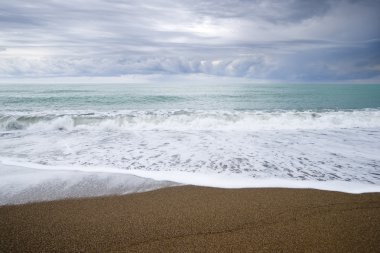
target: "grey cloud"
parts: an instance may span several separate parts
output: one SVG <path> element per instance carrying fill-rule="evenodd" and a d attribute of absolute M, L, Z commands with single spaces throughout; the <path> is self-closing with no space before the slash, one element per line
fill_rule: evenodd
<path fill-rule="evenodd" d="M 191 5 L 196 11 L 205 15 L 215 16 L 223 18 L 239 18 L 243 17 L 251 19 L 256 19 L 261 18 L 267 21 L 276 23 L 285 22 L 297 22 L 317 16 L 323 15 L 330 9 L 332 1 L 328 0 L 315 1 L 293 0 L 288 1 L 274 0 L 265 1 L 263 0 L 235 0 L 221 1 L 209 0 L 207 1 L 192 1 Z"/>
<path fill-rule="evenodd" d="M 26 76 L 42 77 L 47 76 L 106 76 L 136 74 L 161 74 L 165 75 L 178 74 L 203 73 L 218 76 L 231 76 L 253 78 L 289 80 L 310 80 L 349 79 L 371 77 L 378 75 L 379 55 L 372 53 L 380 35 L 378 27 L 380 6 L 380 2 L 375 0 L 330 0 L 314 1 L 292 0 L 265 0 L 177 1 L 171 0 L 123 1 L 119 0 L 39 1 L 15 0 L 2 3 L 0 7 L 0 76 L 16 78 Z"/>
<path fill-rule="evenodd" d="M 380 75 L 380 40 L 375 40 L 357 45 L 354 47 L 344 47 L 337 49 L 316 49 L 289 55 L 280 61 L 281 68 L 275 69 L 270 74 L 273 78 L 281 80 L 285 78 L 296 81 L 300 81 L 304 80 L 309 81 L 340 81 L 364 79 L 368 78 L 369 79 Z"/>
<path fill-rule="evenodd" d="M 189 58 L 167 57 L 135 57 L 129 58 L 111 57 L 109 56 L 105 58 L 97 57 L 88 57 L 84 59 L 79 57 L 65 57 L 60 59 L 49 57 L 37 60 L 33 59 L 14 58 L 12 59 L 0 60 L 0 76 L 6 77 L 8 75 L 20 75 L 30 77 L 38 76 L 41 72 L 48 76 L 79 76 L 83 75 L 90 76 L 116 76 L 132 74 L 173 74 L 198 73 L 227 76 L 239 76 L 253 77 L 259 74 L 270 65 L 263 56 L 249 57 L 245 57 L 230 59 L 209 59 Z"/>

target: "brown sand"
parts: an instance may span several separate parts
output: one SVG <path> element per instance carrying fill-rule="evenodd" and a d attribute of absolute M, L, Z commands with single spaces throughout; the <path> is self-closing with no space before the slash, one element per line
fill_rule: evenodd
<path fill-rule="evenodd" d="M 207 188 L 188 186 L 180 186 L 142 193 L 120 196 L 57 201 L 16 206 L 0 207 L 0 252 L 113 252 L 117 251 L 128 252 L 265 252 L 380 252 L 380 194 L 366 194 L 356 195 L 314 190 L 270 189 L 241 189 L 235 190 Z"/>

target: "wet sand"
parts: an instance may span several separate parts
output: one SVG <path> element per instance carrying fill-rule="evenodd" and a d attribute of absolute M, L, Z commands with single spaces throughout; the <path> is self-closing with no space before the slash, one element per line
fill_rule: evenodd
<path fill-rule="evenodd" d="M 357 195 L 325 191 L 290 189 L 222 189 L 188 186 L 179 186 L 148 192 L 119 196 L 64 200 L 13 206 L 0 206 L 0 252 L 179 252 L 342 252 L 380 252 L 380 193 L 374 193 Z"/>

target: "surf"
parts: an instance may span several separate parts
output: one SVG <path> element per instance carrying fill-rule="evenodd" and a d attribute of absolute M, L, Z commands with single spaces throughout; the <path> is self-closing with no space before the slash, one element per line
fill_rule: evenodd
<path fill-rule="evenodd" d="M 291 110 L 287 111 L 227 110 L 142 110 L 99 112 L 95 111 L 80 112 L 76 111 L 37 112 L 25 113 L 4 112 L 0 113 L 0 130 L 6 131 L 19 130 L 56 130 L 93 129 L 146 130 L 188 130 L 249 131 L 272 130 L 313 129 L 358 128 L 373 128 L 380 127 L 380 110 L 374 109 L 365 109 L 361 110 L 350 110 L 300 111 Z"/>

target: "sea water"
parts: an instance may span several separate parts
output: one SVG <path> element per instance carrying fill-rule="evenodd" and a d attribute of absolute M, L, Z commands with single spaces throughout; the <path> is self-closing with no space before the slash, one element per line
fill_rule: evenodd
<path fill-rule="evenodd" d="M 110 84 L 82 85 L 78 84 L 18 85 L 0 84 L 0 160 L 3 165 L 14 165 L 46 170 L 73 170 L 77 171 L 131 174 L 161 180 L 170 180 L 175 182 L 222 187 L 305 187 L 353 192 L 380 191 L 380 85 L 349 84 L 185 84 Z"/>

